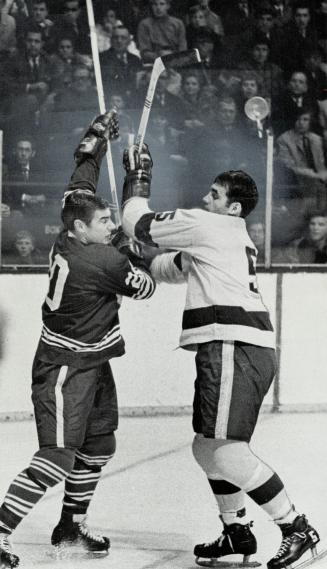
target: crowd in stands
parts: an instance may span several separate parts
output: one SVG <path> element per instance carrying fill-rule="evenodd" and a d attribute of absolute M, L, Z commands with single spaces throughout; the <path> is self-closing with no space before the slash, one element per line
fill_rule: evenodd
<path fill-rule="evenodd" d="M 278 263 L 327 263 L 327 0 L 93 0 L 101 68 L 107 106 L 116 105 L 120 120 L 120 138 L 111 144 L 119 196 L 122 186 L 123 170 L 121 164 L 122 151 L 132 140 L 137 131 L 153 63 L 157 57 L 191 48 L 199 49 L 202 63 L 177 71 L 170 69 L 161 74 L 157 85 L 146 136 L 154 161 L 153 206 L 160 209 L 200 206 L 202 197 L 218 172 L 229 169 L 244 169 L 256 180 L 260 193 L 260 211 L 249 222 L 249 228 L 259 252 L 259 263 L 264 261 L 266 162 L 266 139 L 258 135 L 257 123 L 246 117 L 243 105 L 254 96 L 265 97 L 271 110 L 263 126 L 274 134 L 274 173 L 272 227 L 272 261 Z M 60 229 L 60 199 L 73 167 L 73 152 L 88 123 L 99 112 L 85 0 L 0 0 L 0 128 L 3 132 L 2 239 L 2 264 L 46 264 L 53 237 Z M 108 180 L 104 170 L 100 182 L 100 193 L 108 194 Z"/>

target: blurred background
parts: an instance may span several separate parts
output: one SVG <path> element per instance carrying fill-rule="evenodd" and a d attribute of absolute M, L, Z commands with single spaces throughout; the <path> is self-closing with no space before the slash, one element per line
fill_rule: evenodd
<path fill-rule="evenodd" d="M 243 169 L 255 178 L 260 194 L 259 206 L 247 220 L 249 233 L 258 250 L 258 263 L 267 265 L 327 264 L 327 24 L 327 0 L 294 1 L 284 0 L 94 0 L 97 39 L 107 108 L 116 105 L 120 121 L 120 138 L 111 144 L 119 201 L 123 181 L 122 152 L 137 132 L 154 58 L 170 53 L 198 47 L 203 63 L 178 71 L 165 71 L 158 81 L 145 140 L 149 144 L 154 162 L 151 206 L 159 211 L 181 207 L 199 207 L 215 176 L 224 170 Z M 88 124 L 99 112 L 85 0 L 0 0 L 0 127 L 3 144 L 1 176 L 1 267 L 30 267 L 46 267 L 52 242 L 60 229 L 61 196 L 74 167 L 73 153 Z M 256 122 L 248 119 L 244 111 L 245 102 L 256 95 L 267 99 L 270 111 L 263 123 L 263 136 L 259 136 Z M 266 204 L 267 128 L 273 137 L 273 182 L 271 203 Z M 110 200 L 108 173 L 103 166 L 98 192 Z M 271 229 L 267 245 L 267 224 Z"/>

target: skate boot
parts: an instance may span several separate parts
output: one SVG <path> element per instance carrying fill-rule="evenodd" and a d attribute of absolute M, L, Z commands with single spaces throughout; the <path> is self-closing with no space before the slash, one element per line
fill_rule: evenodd
<path fill-rule="evenodd" d="M 67 546 L 81 546 L 84 551 L 96 554 L 107 555 L 111 543 L 107 537 L 94 534 L 90 531 L 86 523 L 87 515 L 75 515 L 73 516 L 63 516 L 53 531 L 51 538 L 51 543 L 59 549 L 63 549 Z"/>
<path fill-rule="evenodd" d="M 251 522 L 245 525 L 237 523 L 226 525 L 224 522 L 224 528 L 222 534 L 218 539 L 211 543 L 197 544 L 194 549 L 194 554 L 198 565 L 210 567 L 220 567 L 223 563 L 217 559 L 228 555 L 243 554 L 243 562 L 228 562 L 224 563 L 224 567 L 258 567 L 260 564 L 256 562 L 250 562 L 250 556 L 256 553 L 257 549 L 257 544 L 256 539 L 250 528 L 253 526 Z"/>
<path fill-rule="evenodd" d="M 286 568 L 299 559 L 310 548 L 315 555 L 316 551 L 315 545 L 321 540 L 316 530 L 308 524 L 306 517 L 303 515 L 298 515 L 292 523 L 284 524 L 280 524 L 280 528 L 283 536 L 281 546 L 276 554 L 267 564 L 268 569 L 275 569 Z"/>
<path fill-rule="evenodd" d="M 1 569 L 18 567 L 19 563 L 19 557 L 13 554 L 11 545 L 8 538 L 8 534 L 0 531 L 0 567 Z"/>

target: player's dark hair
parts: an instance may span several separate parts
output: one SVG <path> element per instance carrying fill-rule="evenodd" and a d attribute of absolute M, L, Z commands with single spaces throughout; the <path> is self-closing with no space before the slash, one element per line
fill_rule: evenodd
<path fill-rule="evenodd" d="M 215 178 L 214 182 L 220 184 L 227 189 L 226 196 L 228 197 L 229 203 L 238 202 L 241 204 L 242 210 L 241 217 L 245 217 L 256 207 L 258 200 L 258 192 L 256 184 L 252 178 L 242 170 L 230 170 L 220 174 Z"/>
<path fill-rule="evenodd" d="M 80 190 L 74 191 L 65 198 L 61 214 L 61 217 L 65 230 L 69 230 L 73 231 L 75 229 L 74 225 L 74 221 L 78 219 L 82 221 L 87 225 L 90 224 L 94 216 L 95 211 L 99 209 L 101 210 L 109 208 L 109 203 L 104 199 L 99 196 Z"/>

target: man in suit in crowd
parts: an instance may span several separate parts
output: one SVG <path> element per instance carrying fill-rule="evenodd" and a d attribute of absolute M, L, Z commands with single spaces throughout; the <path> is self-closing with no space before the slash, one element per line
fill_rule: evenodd
<path fill-rule="evenodd" d="M 312 114 L 310 110 L 301 109 L 298 113 L 293 128 L 285 132 L 277 139 L 278 161 L 282 163 L 286 169 L 290 170 L 295 176 L 298 182 L 301 199 L 302 213 L 306 212 L 310 209 L 325 209 L 327 205 L 327 167 L 324 156 L 322 138 L 311 130 L 311 126 Z"/>
<path fill-rule="evenodd" d="M 124 93 L 128 98 L 135 92 L 136 86 L 136 81 L 137 73 L 142 70 L 142 63 L 139 57 L 129 52 L 128 48 L 131 38 L 129 31 L 125 26 L 117 26 L 113 31 L 111 40 L 112 44 L 110 48 L 100 54 L 100 60 L 104 83 L 109 92 L 118 91 Z"/>

